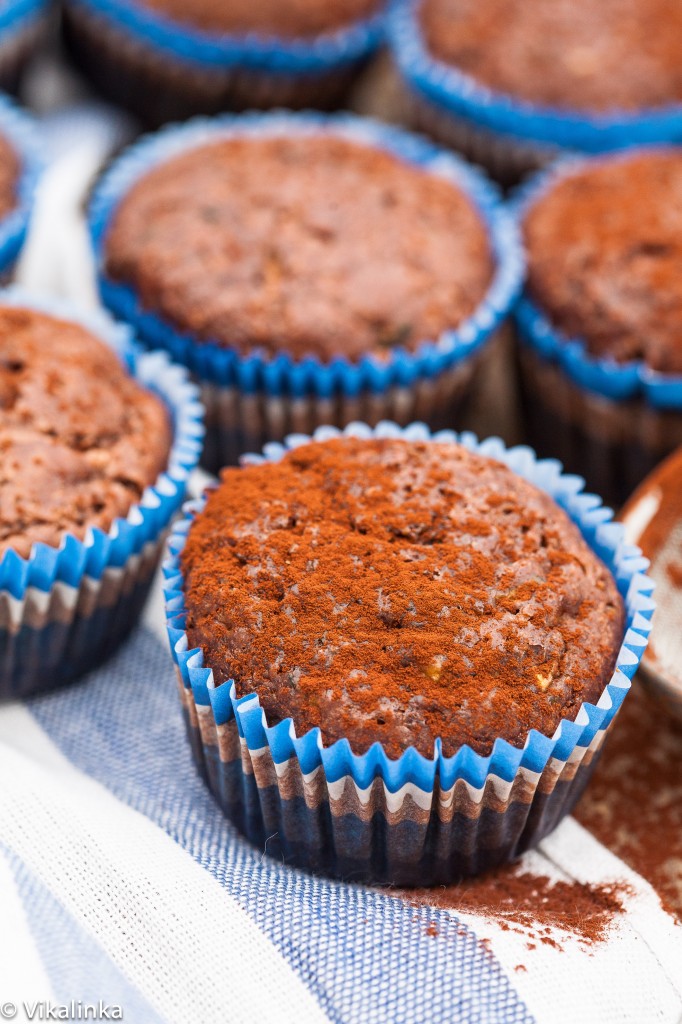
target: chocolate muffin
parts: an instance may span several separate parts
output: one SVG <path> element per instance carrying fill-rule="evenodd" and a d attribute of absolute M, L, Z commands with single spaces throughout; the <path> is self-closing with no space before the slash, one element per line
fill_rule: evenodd
<path fill-rule="evenodd" d="M 506 187 L 566 152 L 600 153 L 640 144 L 677 142 L 682 132 L 682 8 L 665 0 L 606 0 L 598 5 L 585 0 L 432 0 L 399 0 L 390 13 L 389 34 L 413 124 L 483 165 Z"/>
<path fill-rule="evenodd" d="M 250 0 L 192 0 L 189 4 L 184 0 L 138 0 L 139 4 L 176 22 L 189 25 L 207 32 L 244 36 L 250 33 L 289 39 L 302 39 L 333 31 L 375 14 L 382 0 L 304 0 L 260 0 L 255 4 Z"/>
<path fill-rule="evenodd" d="M 640 152 L 628 157 L 585 166 L 574 173 L 560 178 L 530 206 L 522 224 L 528 259 L 527 290 L 566 337 L 580 337 L 593 357 L 625 362 L 638 359 L 660 373 L 682 374 L 682 277 L 682 149 Z"/>
<path fill-rule="evenodd" d="M 26 308 L 0 305 L 0 405 L 3 419 L 0 428 L 0 558 L 11 549 L 27 559 L 34 543 L 39 542 L 58 547 L 67 533 L 82 539 L 92 526 L 107 532 L 117 517 L 124 517 L 166 467 L 171 443 L 171 427 L 164 403 L 140 385 L 128 374 L 114 351 L 81 325 Z"/>
<path fill-rule="evenodd" d="M 639 150 L 632 154 L 587 162 L 554 177 L 532 197 L 523 216 L 522 226 L 528 261 L 526 296 L 541 310 L 560 337 L 559 349 L 571 339 L 580 339 L 589 357 L 622 365 L 638 363 L 644 372 L 674 377 L 682 375 L 682 340 L 678 329 L 682 316 L 682 284 L 679 271 L 682 264 L 682 149 Z M 570 468 L 587 476 L 590 485 L 619 505 L 652 466 L 682 441 L 682 400 L 676 408 L 653 408 L 645 396 L 625 396 L 622 401 L 588 392 L 561 369 L 561 350 L 555 366 L 534 347 L 524 347 L 522 355 L 532 442 L 548 454 L 548 440 L 567 432 L 558 426 L 563 420 L 579 433 L 558 453 Z M 593 467 L 585 462 L 585 452 L 599 452 L 606 444 L 607 450 Z"/>
<path fill-rule="evenodd" d="M 224 470 L 221 482 L 191 526 L 181 559 L 189 647 L 200 647 L 218 685 L 234 679 L 238 696 L 256 693 L 271 725 L 291 716 L 298 735 L 318 726 L 327 745 L 346 736 L 356 754 L 378 742 L 395 759 L 411 746 L 430 759 L 438 736 L 448 757 L 465 744 L 488 756 L 498 736 L 522 747 L 531 728 L 551 737 L 562 719 L 574 719 L 583 701 L 596 702 L 612 676 L 624 630 L 624 608 L 613 577 L 584 541 L 577 527 L 550 497 L 496 461 L 450 443 L 344 438 L 308 444 L 288 452 L 281 461 Z"/>
<path fill-rule="evenodd" d="M 387 152 L 336 136 L 286 136 L 229 138 L 191 149 L 147 172 L 122 200 L 105 241 L 105 271 L 112 279 L 133 286 L 144 309 L 151 310 L 200 343 L 209 340 L 247 355 L 253 348 L 273 356 L 283 351 L 296 360 L 311 355 L 327 362 L 340 354 L 353 361 L 372 353 L 384 359 L 388 350 L 399 345 L 412 349 L 464 321 L 479 304 L 492 278 L 493 262 L 486 227 L 470 199 L 451 182 L 410 165 Z"/>
<path fill-rule="evenodd" d="M 419 15 L 426 44 L 436 58 L 455 67 L 491 89 L 538 106 L 594 112 L 637 111 L 682 102 L 682 6 L 663 0 L 602 0 L 597 5 L 589 0 L 448 0 L 420 0 Z"/>
<path fill-rule="evenodd" d="M 244 0 L 122 0 L 113 3 L 100 0 L 64 0 L 64 25 L 66 41 L 76 62 L 105 96 L 127 107 L 150 126 L 229 109 L 333 107 L 341 104 L 356 76 L 381 42 L 382 0 Z"/>

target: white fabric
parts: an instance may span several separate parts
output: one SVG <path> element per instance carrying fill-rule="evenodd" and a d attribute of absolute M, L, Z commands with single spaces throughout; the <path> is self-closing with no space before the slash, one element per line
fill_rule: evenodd
<path fill-rule="evenodd" d="M 120 970 L 170 1024 L 226 1024 L 275 1019 L 293 1024 L 317 1024 L 327 1019 L 311 995 L 237 903 L 174 842 L 142 816 L 117 801 L 108 791 L 73 768 L 23 709 L 16 707 L 0 712 L 0 778 L 13 781 L 0 790 L 0 836 L 66 908 L 92 934 Z M 0 963 L 0 983 L 11 980 L 7 963 Z"/>
<path fill-rule="evenodd" d="M 571 818 L 566 819 L 539 849 L 524 856 L 519 869 L 555 880 L 573 880 L 597 885 L 610 882 L 624 882 L 632 888 L 632 895 L 624 897 L 626 912 L 615 920 L 606 940 L 588 948 L 574 936 L 555 930 L 553 936 L 562 948 L 555 948 L 528 935 L 505 929 L 480 914 L 458 913 L 458 917 L 473 928 L 479 938 L 488 940 L 492 951 L 514 979 L 514 985 L 537 1020 L 549 1024 L 642 1024 L 652 1022 L 678 1022 L 682 1015 L 682 930 L 663 909 L 654 890 Z"/>
<path fill-rule="evenodd" d="M 52 1001 L 53 994 L 27 921 L 23 905 L 16 889 L 13 872 L 6 857 L 0 852 L 0 902 L 1 914 L 0 937 L 0 1005 L 10 1001 L 17 1006 L 23 1002 L 33 1002 L 37 1000 Z"/>

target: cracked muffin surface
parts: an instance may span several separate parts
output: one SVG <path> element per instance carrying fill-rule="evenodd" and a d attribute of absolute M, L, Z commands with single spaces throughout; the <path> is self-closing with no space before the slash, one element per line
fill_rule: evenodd
<path fill-rule="evenodd" d="M 565 513 L 549 497 L 498 462 L 451 443 L 345 438 L 307 444 L 287 453 L 280 462 L 227 469 L 191 527 L 182 558 L 189 644 L 201 647 L 218 684 L 234 679 L 239 697 L 255 691 L 271 725 L 291 716 L 298 735 L 319 725 L 325 744 L 346 737 L 357 754 L 379 741 L 393 758 L 412 745 L 429 758 L 439 736 L 447 757 L 465 743 L 487 756 L 497 736 L 522 746 L 531 727 L 551 736 L 562 718 L 574 718 L 582 702 L 597 700 L 611 677 L 623 635 L 625 610 L 614 580 Z"/>
<path fill-rule="evenodd" d="M 682 170 L 682 150 L 670 148 L 599 159 L 557 179 L 529 206 L 522 225 L 528 260 L 527 291 L 565 336 L 583 339 L 590 354 L 623 362 L 640 359 L 655 371 L 682 374 Z"/>
<path fill-rule="evenodd" d="M 166 467 L 171 442 L 171 426 L 166 408 L 159 398 L 139 385 L 128 373 L 115 352 L 81 325 L 26 308 L 0 305 L 0 558 L 10 547 L 26 558 L 34 541 L 58 546 L 66 531 L 82 539 L 89 526 L 108 530 L 116 517 L 124 516 Z"/>
<path fill-rule="evenodd" d="M 462 324 L 478 307 L 492 279 L 494 264 L 486 226 L 471 200 L 457 184 L 405 162 L 375 146 L 357 143 L 330 132 L 312 135 L 294 131 L 288 136 L 234 137 L 198 146 L 146 172 L 124 197 L 115 213 L 105 244 L 106 275 L 133 288 L 144 309 L 156 312 L 195 342 L 210 341 L 245 354 L 256 349 L 272 356 L 285 351 L 297 359 L 310 355 L 326 360 L 342 355 L 354 361 L 369 353 L 384 359 L 393 346 L 414 347 Z"/>

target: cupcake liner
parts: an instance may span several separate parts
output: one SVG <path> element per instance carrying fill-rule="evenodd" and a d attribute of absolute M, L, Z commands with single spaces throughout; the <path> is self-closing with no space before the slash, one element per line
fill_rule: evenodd
<path fill-rule="evenodd" d="M 0 95 L 0 135 L 4 136 L 18 155 L 21 163 L 17 185 L 16 206 L 5 216 L 0 218 L 0 279 L 10 275 L 27 235 L 38 182 L 41 174 L 43 162 L 40 153 L 36 127 L 31 118 L 17 107 L 9 98 Z M 0 76 L 2 72 L 2 42 L 0 42 Z"/>
<path fill-rule="evenodd" d="M 557 149 L 596 153 L 624 148 L 637 144 L 672 142 L 682 139 L 682 104 L 672 104 L 635 113 L 615 110 L 606 114 L 574 111 L 537 105 L 487 87 L 456 67 L 435 58 L 428 50 L 422 34 L 418 11 L 421 0 L 399 0 L 390 11 L 387 20 L 389 42 L 400 73 L 408 89 L 446 131 L 450 114 L 454 131 L 465 141 L 468 137 L 477 139 L 479 156 L 486 165 L 500 169 L 504 180 L 516 178 L 553 158 Z M 491 136 L 492 150 L 487 150 L 486 135 Z M 488 151 L 493 162 L 488 164 Z M 524 163 L 524 154 L 530 159 Z"/>
<path fill-rule="evenodd" d="M 58 547 L 35 542 L 27 559 L 10 548 L 0 559 L 0 699 L 19 699 L 68 682 L 98 664 L 113 652 L 137 622 L 158 561 L 170 521 L 183 502 L 188 476 L 199 460 L 203 430 L 201 404 L 184 368 L 172 364 L 165 353 L 143 353 L 132 341 L 131 331 L 100 314 L 82 315 L 67 303 L 36 299 L 15 288 L 0 293 L 0 304 L 32 308 L 82 324 L 115 350 L 133 376 L 163 399 L 172 415 L 174 436 L 166 469 L 123 518 L 117 518 L 107 533 L 98 528 L 89 529 L 83 541 L 67 531 Z"/>
<path fill-rule="evenodd" d="M 682 376 L 656 372 L 639 360 L 621 364 L 612 359 L 591 357 L 582 339 L 566 337 L 525 292 L 516 305 L 514 317 L 521 346 L 520 363 L 526 415 L 533 443 L 542 449 L 550 437 L 554 451 L 570 469 L 583 473 L 591 485 L 619 506 L 657 463 L 682 442 Z M 557 181 L 595 163 L 595 159 L 566 158 L 532 178 L 518 190 L 511 205 L 520 227 L 527 210 Z M 603 158 L 612 161 L 650 150 L 639 146 L 623 154 Z"/>
<path fill-rule="evenodd" d="M 48 0 L 6 0 L 0 12 L 0 88 L 14 92 L 18 86 L 21 73 L 26 62 L 34 52 L 41 38 L 47 19 Z"/>
<path fill-rule="evenodd" d="M 12 92 L 16 91 L 27 63 L 39 46 L 47 23 L 47 0 L 10 0 L 0 13 L 0 88 Z"/>
<path fill-rule="evenodd" d="M 329 105 L 339 98 L 363 63 L 370 57 L 382 41 L 384 13 L 381 9 L 368 18 L 314 37 L 289 39 L 248 34 L 242 36 L 214 33 L 179 24 L 139 3 L 128 0 L 67 0 L 66 9 L 70 38 L 87 67 L 106 91 L 128 94 L 129 105 L 151 110 L 153 121 L 247 106 L 284 106 Z M 143 94 L 136 96 L 132 88 L 132 79 L 151 87 L 153 80 L 164 81 L 170 93 L 163 97 Z M 120 80 L 121 72 L 131 77 L 128 86 Z M 91 61 L 87 52 L 93 49 Z"/>
<path fill-rule="evenodd" d="M 479 443 L 473 434 L 432 433 L 421 423 L 402 430 L 393 423 L 381 423 L 374 431 L 365 424 L 350 424 L 344 434 L 455 442 L 500 461 L 550 494 L 579 526 L 584 536 L 613 573 L 626 604 L 626 631 L 614 673 L 596 705 L 583 703 L 574 721 L 564 720 L 551 738 L 532 729 L 522 749 L 498 738 L 488 758 L 465 746 L 448 759 L 437 739 L 431 760 L 410 747 L 398 760 L 391 760 L 377 742 L 363 755 L 354 754 L 346 738 L 326 747 L 317 728 L 299 737 L 290 718 L 270 727 L 255 693 L 238 698 L 234 684 L 214 685 L 212 670 L 205 667 L 202 649 L 189 649 L 180 558 L 191 522 L 205 502 L 190 503 L 172 531 L 164 566 L 167 626 L 189 738 L 198 767 L 222 809 L 254 843 L 286 862 L 348 879 L 419 885 L 446 883 L 510 859 L 539 842 L 575 804 L 595 765 L 604 737 L 626 694 L 647 642 L 653 610 L 652 583 L 644 573 L 648 564 L 637 548 L 624 542 L 623 529 L 595 496 L 582 493 L 582 480 L 563 474 L 556 460 L 539 461 L 528 447 L 506 449 L 497 437 Z M 246 462 L 277 461 L 287 448 L 271 443 L 263 456 L 247 456 Z M 340 434 L 332 427 L 317 429 L 313 440 L 321 441 Z M 295 447 L 311 439 L 298 435 L 287 438 L 286 447 Z"/>
<path fill-rule="evenodd" d="M 236 454 L 284 437 L 289 431 L 310 430 L 327 421 L 341 427 L 361 415 L 373 423 L 392 415 L 404 424 L 420 414 L 439 425 L 466 391 L 486 342 L 500 330 L 520 289 L 523 261 L 516 226 L 503 208 L 497 189 L 473 168 L 421 138 L 377 122 L 348 115 L 325 116 L 310 112 L 296 115 L 282 112 L 196 120 L 180 128 L 171 127 L 131 147 L 112 167 L 95 192 L 89 217 L 96 257 L 100 290 L 106 306 L 135 327 L 150 346 L 164 348 L 191 371 L 204 387 L 208 427 L 206 464 L 212 468 L 234 459 Z M 297 361 L 284 352 L 272 357 L 257 349 L 242 357 L 233 350 L 183 336 L 155 314 L 143 310 L 134 289 L 106 278 L 104 263 L 105 236 L 119 203 L 138 179 L 156 165 L 189 148 L 229 135 L 288 135 L 292 133 L 307 134 L 331 133 L 373 146 L 379 146 L 409 162 L 442 175 L 462 188 L 476 205 L 488 228 L 497 268 L 487 292 L 474 314 L 456 329 L 444 332 L 436 342 L 423 342 L 414 352 L 396 347 L 383 361 L 369 355 L 354 363 L 340 356 L 325 364 L 313 356 Z"/>

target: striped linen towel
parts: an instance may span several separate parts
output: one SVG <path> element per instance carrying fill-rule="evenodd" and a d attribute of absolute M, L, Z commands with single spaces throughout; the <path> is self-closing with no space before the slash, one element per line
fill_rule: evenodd
<path fill-rule="evenodd" d="M 273 861 L 242 839 L 217 808 L 194 769 L 184 732 L 157 596 L 147 612 L 147 623 L 108 665 L 74 688 L 0 709 L 0 897 L 0 1013 L 7 1002 L 17 1005 L 17 1021 L 39 1000 L 79 1012 L 77 1003 L 120 1007 L 128 1024 L 263 1021 L 414 1022 L 678 1022 L 682 1014 L 682 930 L 664 913 L 653 890 L 570 818 L 525 861 L 529 870 L 553 878 L 597 882 L 624 879 L 630 887 L 624 912 L 599 945 L 591 949 L 564 935 L 559 948 L 542 943 L 530 953 L 526 936 L 476 914 L 419 906 L 379 891 L 309 877 Z"/>

